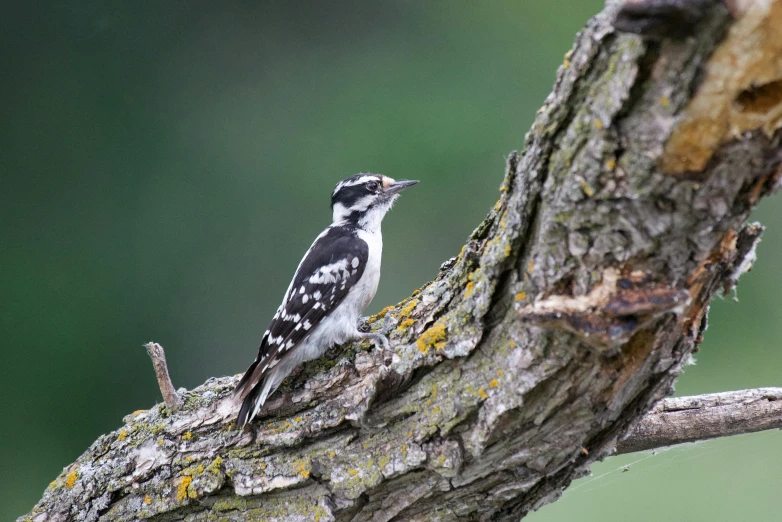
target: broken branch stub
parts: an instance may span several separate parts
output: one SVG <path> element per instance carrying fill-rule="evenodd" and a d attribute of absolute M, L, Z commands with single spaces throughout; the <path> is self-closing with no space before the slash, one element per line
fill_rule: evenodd
<path fill-rule="evenodd" d="M 153 342 L 147 342 L 144 346 L 152 362 L 158 385 L 165 403 L 172 411 L 176 411 L 181 405 L 181 400 L 170 378 L 164 350 L 160 344 Z"/>

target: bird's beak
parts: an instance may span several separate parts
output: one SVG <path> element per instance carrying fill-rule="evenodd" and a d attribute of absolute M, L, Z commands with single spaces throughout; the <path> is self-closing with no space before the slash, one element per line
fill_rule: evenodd
<path fill-rule="evenodd" d="M 386 195 L 390 195 L 397 194 L 406 189 L 420 182 L 417 180 L 403 180 L 401 181 L 394 181 L 391 185 L 386 188 L 384 192 Z"/>

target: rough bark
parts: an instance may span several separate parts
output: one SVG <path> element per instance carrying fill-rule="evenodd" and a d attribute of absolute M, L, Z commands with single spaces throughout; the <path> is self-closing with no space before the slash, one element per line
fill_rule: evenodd
<path fill-rule="evenodd" d="M 226 401 L 237 377 L 216 378 L 182 395 L 183 405 L 175 414 L 164 405 L 130 415 L 121 429 L 101 437 L 53 482 L 24 521 L 99 520 L 435 520 L 514 520 L 558 497 L 562 489 L 608 453 L 654 404 L 672 391 L 674 380 L 701 338 L 710 300 L 716 291 L 729 291 L 753 258 L 761 227 L 744 224 L 752 207 L 775 188 L 780 177 L 779 128 L 782 99 L 779 41 L 781 2 L 730 2 L 733 18 L 719 2 L 698 1 L 698 15 L 674 33 L 679 39 L 653 40 L 615 30 L 612 22 L 631 15 L 614 3 L 585 26 L 559 70 L 555 85 L 526 137 L 523 153 L 509 156 L 499 200 L 456 257 L 443 265 L 435 280 L 404 301 L 367 320 L 367 328 L 389 335 L 396 354 L 390 362 L 368 346 L 344 346 L 305 366 L 264 409 L 261 419 L 243 431 L 234 427 L 235 406 Z M 629 30 L 645 33 L 643 17 L 633 10 Z M 668 16 L 651 10 L 656 34 Z"/>

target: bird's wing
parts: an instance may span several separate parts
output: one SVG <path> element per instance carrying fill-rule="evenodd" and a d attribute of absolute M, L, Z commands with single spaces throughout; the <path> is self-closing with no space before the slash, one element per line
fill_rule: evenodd
<path fill-rule="evenodd" d="M 268 329 L 263 336 L 255 362 L 249 367 L 237 386 L 235 393 L 243 399 L 262 382 L 266 372 L 273 367 L 316 328 L 327 314 L 339 305 L 363 274 L 368 258 L 368 245 L 353 230 L 342 227 L 331 227 L 315 241 L 301 262 L 290 286 Z"/>

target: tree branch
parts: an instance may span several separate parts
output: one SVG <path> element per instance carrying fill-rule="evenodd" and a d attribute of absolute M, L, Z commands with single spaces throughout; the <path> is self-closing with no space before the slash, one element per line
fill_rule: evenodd
<path fill-rule="evenodd" d="M 523 153 L 509 156 L 498 202 L 455 258 L 445 264 L 433 282 L 366 321 L 365 328 L 388 335 L 395 353 L 389 366 L 380 352 L 358 344 L 341 347 L 306 365 L 265 407 L 258 421 L 241 431 L 235 428 L 236 405 L 228 399 L 238 377 L 217 378 L 181 395 L 183 405 L 176 413 L 164 405 L 126 417 L 123 428 L 101 437 L 51 484 L 36 507 L 21 521 L 223 519 L 293 521 L 518 520 L 531 510 L 556 499 L 563 488 L 606 455 L 659 399 L 671 393 L 675 378 L 701 338 L 710 301 L 717 291 L 730 289 L 751 263 L 763 227 L 745 224 L 752 207 L 776 188 L 782 176 L 779 129 L 782 124 L 782 0 L 733 2 L 734 19 L 719 2 L 674 0 L 669 4 L 697 4 L 698 13 L 679 40 L 648 40 L 613 28 L 621 3 L 615 1 L 585 26 L 559 70 L 556 83 L 526 138 Z M 649 16 L 655 28 L 665 27 L 666 0 L 634 0 L 633 29 L 644 35 Z"/>
<path fill-rule="evenodd" d="M 164 350 L 160 344 L 152 342 L 147 342 L 144 346 L 152 362 L 156 377 L 165 405 L 169 407 L 173 412 L 180 408 L 182 402 L 177 393 L 170 378 Z"/>
<path fill-rule="evenodd" d="M 652 449 L 679 444 L 773 429 L 782 429 L 782 388 L 760 388 L 695 396 L 670 398 L 663 399 L 630 430 L 625 438 L 616 445 L 615 454 L 621 454 Z"/>

